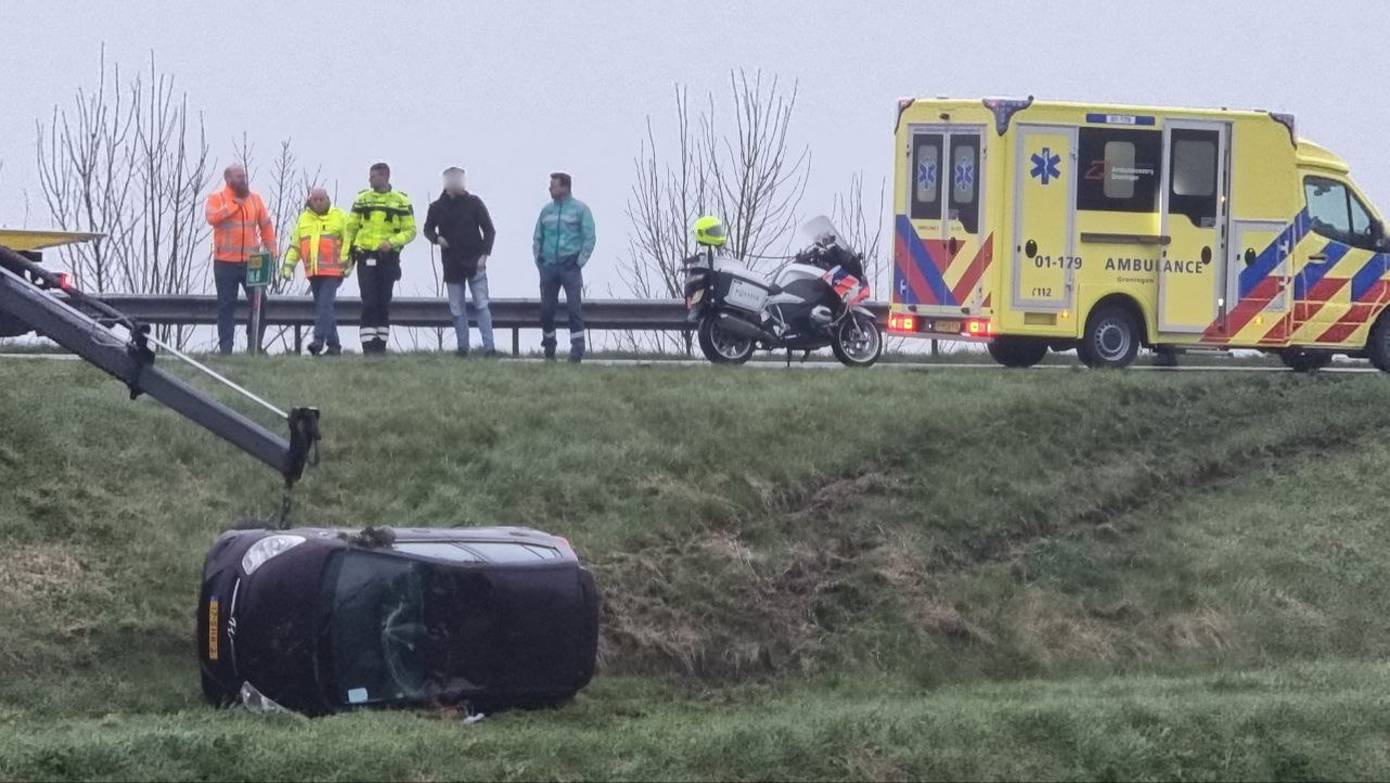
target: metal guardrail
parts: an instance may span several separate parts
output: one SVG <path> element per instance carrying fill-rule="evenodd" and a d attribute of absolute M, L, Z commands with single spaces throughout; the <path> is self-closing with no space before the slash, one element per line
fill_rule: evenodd
<path fill-rule="evenodd" d="M 633 300 L 595 299 L 584 301 L 585 329 L 604 331 L 693 331 L 694 325 L 686 320 L 686 308 L 682 300 Z M 106 294 L 99 297 L 115 308 L 137 320 L 154 325 L 203 326 L 216 324 L 216 297 L 208 295 L 162 295 Z M 446 299 L 402 297 L 391 300 L 392 326 L 434 328 L 446 328 L 454 326 Z M 310 297 L 270 297 L 263 302 L 262 325 L 294 327 L 294 350 L 302 350 L 302 331 L 314 323 L 314 303 Z M 539 299 L 492 299 L 490 305 L 494 329 L 512 331 L 512 353 L 520 354 L 520 330 L 539 329 L 540 303 Z M 335 302 L 339 325 L 352 326 L 360 324 L 362 307 L 360 298 L 342 297 Z M 246 323 L 249 317 L 249 302 L 239 300 L 235 317 L 239 325 Z M 887 303 L 866 303 L 882 323 L 887 317 Z M 563 328 L 564 318 L 562 311 L 556 319 Z M 469 305 L 470 320 L 475 323 L 473 308 Z"/>

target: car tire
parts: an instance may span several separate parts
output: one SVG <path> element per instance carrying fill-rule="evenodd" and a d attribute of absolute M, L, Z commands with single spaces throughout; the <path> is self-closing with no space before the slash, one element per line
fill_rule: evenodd
<path fill-rule="evenodd" d="M 987 350 L 992 358 L 1000 365 L 1011 368 L 1026 368 L 1038 364 L 1046 355 L 1048 348 L 1046 343 L 1023 339 L 1000 337 L 990 342 L 987 346 Z"/>
<path fill-rule="evenodd" d="M 1096 309 L 1087 320 L 1085 332 L 1077 347 L 1078 354 L 1084 364 L 1094 369 L 1122 369 L 1131 364 L 1137 355 L 1141 341 L 1140 327 L 1137 320 L 1129 309 L 1121 306 L 1110 305 Z"/>
<path fill-rule="evenodd" d="M 706 359 L 715 364 L 743 364 L 750 359 L 756 347 L 751 339 L 733 337 L 718 326 L 718 313 L 710 311 L 700 322 L 697 331 L 697 340 Z"/>
<path fill-rule="evenodd" d="M 1390 372 L 1390 318 L 1383 314 L 1377 321 L 1370 332 L 1364 353 L 1372 365 L 1383 372 Z"/>

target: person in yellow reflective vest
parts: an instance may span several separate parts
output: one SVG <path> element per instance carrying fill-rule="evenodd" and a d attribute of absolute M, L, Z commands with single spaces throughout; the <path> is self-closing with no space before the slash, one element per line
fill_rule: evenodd
<path fill-rule="evenodd" d="M 336 325 L 335 305 L 338 288 L 351 271 L 351 263 L 345 241 L 348 219 L 345 213 L 332 205 L 327 190 L 315 187 L 310 192 L 305 209 L 299 217 L 281 268 L 281 277 L 287 281 L 293 278 L 295 268 L 302 260 L 315 304 L 315 321 L 312 339 L 308 347 L 310 354 L 317 356 L 326 349 L 328 356 L 341 354 L 341 345 Z"/>
<path fill-rule="evenodd" d="M 347 237 L 351 261 L 360 272 L 359 285 L 362 300 L 361 337 L 363 352 L 367 354 L 384 354 L 390 335 L 389 309 L 395 282 L 401 278 L 400 251 L 416 236 L 416 224 L 409 196 L 390 187 L 390 168 L 383 162 L 371 165 L 369 176 L 370 187 L 357 195 L 348 218 Z"/>

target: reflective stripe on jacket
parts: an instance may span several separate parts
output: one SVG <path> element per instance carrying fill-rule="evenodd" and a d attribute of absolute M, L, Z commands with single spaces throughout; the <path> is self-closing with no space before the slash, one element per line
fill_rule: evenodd
<path fill-rule="evenodd" d="M 208 196 L 205 209 L 206 220 L 212 226 L 213 259 L 224 262 L 245 263 L 249 254 L 261 247 L 273 255 L 278 254 L 274 229 L 267 210 L 260 196 L 253 192 L 240 201 L 229 186 Z"/>
<path fill-rule="evenodd" d="M 416 226 L 412 205 L 407 195 L 394 189 L 383 192 L 367 189 L 357 195 L 348 218 L 347 234 L 349 247 L 375 251 L 383 240 L 389 242 L 396 251 L 400 250 L 416 236 Z"/>
<path fill-rule="evenodd" d="M 299 217 L 282 266 L 284 270 L 291 271 L 302 258 L 306 277 L 342 277 L 347 269 L 344 238 L 347 230 L 347 215 L 337 207 L 331 207 L 323 216 L 310 209 L 304 210 Z"/>

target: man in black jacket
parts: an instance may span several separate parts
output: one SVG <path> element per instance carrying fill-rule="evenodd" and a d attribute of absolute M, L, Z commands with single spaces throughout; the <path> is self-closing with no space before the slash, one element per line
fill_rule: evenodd
<path fill-rule="evenodd" d="M 457 337 L 457 355 L 467 357 L 469 350 L 469 321 L 465 298 L 465 285 L 472 290 L 473 304 L 485 356 L 497 357 L 489 306 L 486 264 L 494 246 L 495 230 L 489 214 L 482 200 L 466 190 L 463 168 L 451 167 L 444 171 L 444 188 L 440 198 L 430 204 L 424 227 L 424 237 L 441 248 L 441 262 Z"/>

